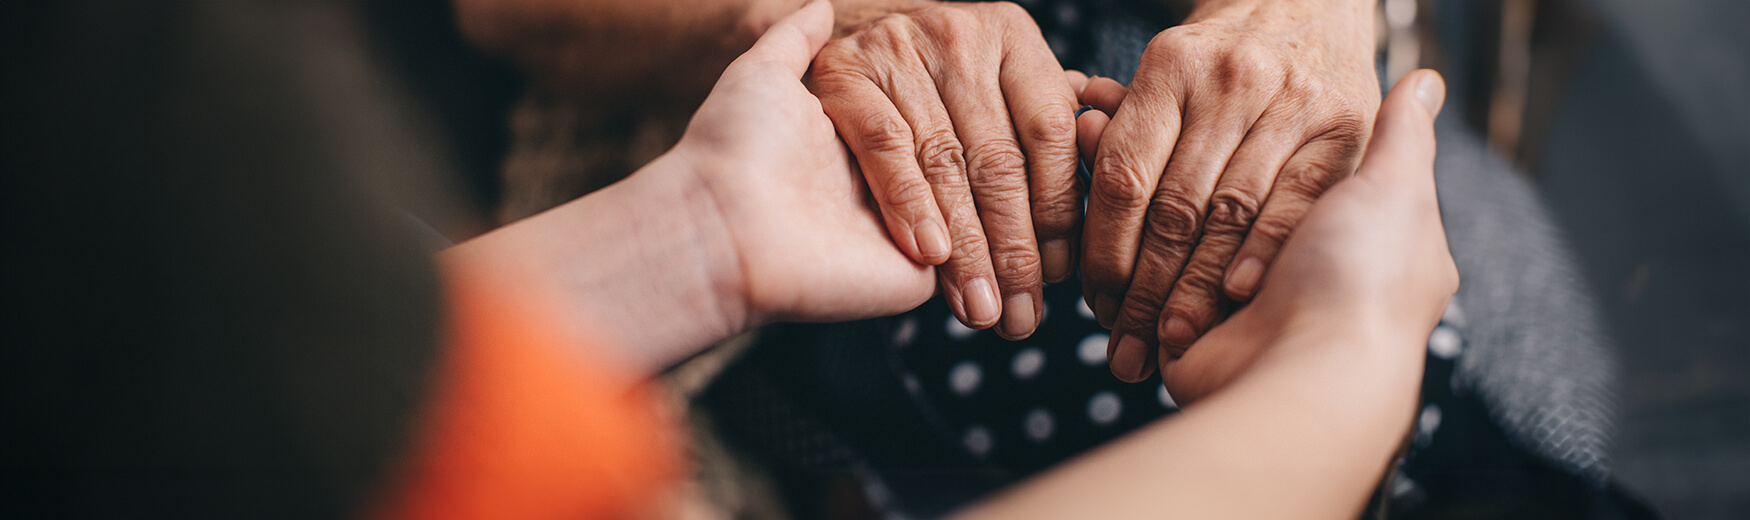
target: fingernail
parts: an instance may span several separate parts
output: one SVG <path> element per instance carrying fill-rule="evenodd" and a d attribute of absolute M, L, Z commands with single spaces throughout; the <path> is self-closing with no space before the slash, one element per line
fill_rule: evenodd
<path fill-rule="evenodd" d="M 1248 299 L 1253 295 L 1263 271 L 1263 263 L 1255 257 L 1250 257 L 1241 261 L 1235 269 L 1229 273 L 1226 283 L 1230 296 L 1234 296 L 1238 299 Z"/>
<path fill-rule="evenodd" d="M 1115 314 L 1117 310 L 1117 303 L 1112 297 L 1105 295 L 1098 295 L 1095 299 L 1095 312 L 1097 321 L 1104 327 L 1109 329 L 1113 327 L 1115 320 Z"/>
<path fill-rule="evenodd" d="M 1029 294 L 1017 294 L 1007 299 L 1003 314 L 1003 332 L 1011 339 L 1021 339 L 1030 335 L 1034 330 L 1037 318 L 1034 308 L 1033 297 Z"/>
<path fill-rule="evenodd" d="M 1068 277 L 1070 268 L 1069 247 L 1067 240 L 1061 239 L 1053 239 L 1041 245 L 1041 253 L 1046 280 L 1050 282 L 1062 281 Z"/>
<path fill-rule="evenodd" d="M 950 249 L 945 230 L 940 223 L 930 220 L 916 225 L 913 230 L 914 237 L 919 253 L 927 263 L 940 263 L 948 258 Z"/>
<path fill-rule="evenodd" d="M 1438 73 L 1424 73 L 1416 86 L 1416 96 L 1431 116 L 1438 116 L 1444 102 L 1445 88 L 1444 81 Z"/>
<path fill-rule="evenodd" d="M 1169 345 L 1182 348 L 1190 345 L 1196 340 L 1197 332 L 1187 320 L 1175 315 L 1170 317 L 1162 328 L 1162 339 Z"/>
<path fill-rule="evenodd" d="M 988 325 L 994 322 L 1000 317 L 1001 309 L 997 295 L 989 282 L 981 277 L 973 280 L 965 286 L 963 295 L 966 305 L 967 319 L 971 321 L 973 325 L 981 326 Z"/>
<path fill-rule="evenodd" d="M 1141 380 L 1147 359 L 1147 345 L 1137 337 L 1124 334 L 1119 340 L 1111 358 L 1110 367 L 1114 375 L 1125 382 L 1135 382 Z"/>

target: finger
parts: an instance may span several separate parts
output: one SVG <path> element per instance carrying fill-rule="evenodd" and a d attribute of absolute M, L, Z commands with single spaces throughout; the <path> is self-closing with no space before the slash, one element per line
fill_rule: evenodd
<path fill-rule="evenodd" d="M 905 62 L 883 78 L 890 99 L 912 127 L 915 136 L 916 160 L 948 225 L 947 237 L 951 244 L 947 260 L 938 271 L 945 297 L 958 318 L 969 327 L 980 329 L 992 326 L 1003 316 L 1004 274 L 998 267 L 1002 258 L 993 240 L 1013 240 L 1011 228 L 1025 231 L 1023 247 L 1027 253 L 1034 254 L 1029 224 L 1025 222 L 1004 227 L 1003 218 L 993 216 L 1003 204 L 995 199 L 987 201 L 979 191 L 977 170 L 970 169 L 968 147 L 979 141 L 964 139 L 962 116 L 954 112 L 932 79 L 932 74 L 918 62 Z M 1018 190 L 1017 204 L 1025 204 L 1025 185 Z M 1009 210 L 1025 217 L 1025 207 Z M 1000 116 L 1001 106 L 994 109 Z M 1034 272 L 1034 286 L 1038 283 Z"/>
<path fill-rule="evenodd" d="M 1172 352 L 1182 352 L 1225 315 L 1229 303 L 1223 291 L 1224 275 L 1271 191 L 1278 172 L 1305 138 L 1292 117 L 1267 118 L 1253 128 L 1228 162 L 1210 197 L 1201 235 L 1191 256 L 1171 290 L 1158 322 L 1157 337 Z"/>
<path fill-rule="evenodd" d="M 1111 78 L 1099 77 L 1089 78 L 1086 85 L 1080 92 L 1080 101 L 1084 104 L 1090 106 L 1110 116 L 1114 115 L 1125 97 L 1127 90 L 1124 86 Z"/>
<path fill-rule="evenodd" d="M 1135 88 L 1130 89 L 1100 138 L 1092 169 L 1082 239 L 1081 277 L 1085 299 L 1091 303 L 1098 321 L 1107 328 L 1114 327 L 1120 301 L 1133 275 L 1147 209 L 1179 136 L 1181 108 L 1180 98 L 1167 84 L 1170 74 L 1146 63 L 1139 70 Z"/>
<path fill-rule="evenodd" d="M 1213 190 L 1232 154 L 1255 121 L 1253 106 L 1242 104 L 1222 104 L 1206 111 L 1199 111 L 1194 101 L 1186 115 L 1186 127 L 1159 186 L 1148 207 L 1133 277 L 1123 297 L 1112 337 L 1135 338 L 1141 341 L 1126 343 L 1153 351 L 1159 343 L 1158 324 L 1165 301 L 1198 243 Z M 1173 356 L 1183 353 L 1182 347 L 1174 346 L 1166 351 Z"/>
<path fill-rule="evenodd" d="M 1014 132 L 998 75 L 1001 62 L 997 50 L 972 48 L 944 54 L 942 61 L 931 66 L 942 101 L 951 117 L 955 133 L 965 147 L 963 163 L 987 242 L 988 258 L 1000 296 L 1002 321 L 996 332 L 1009 339 L 1029 337 L 1038 323 L 1038 310 L 1042 305 L 1040 260 L 1029 203 L 1027 160 Z M 971 244 L 956 242 L 956 256 L 985 259 L 986 251 Z M 1058 80 L 1052 82 L 1067 91 L 1067 85 Z"/>
<path fill-rule="evenodd" d="M 1064 74 L 1065 80 L 1078 98 L 1089 79 L 1086 75 L 1079 71 L 1071 69 L 1065 69 Z"/>
<path fill-rule="evenodd" d="M 1028 26 L 1028 31 L 1010 31 L 1010 49 L 1004 57 L 1000 79 L 1014 129 L 1025 151 L 1033 225 L 1042 257 L 1044 279 L 1055 282 L 1067 279 L 1074 267 L 1073 246 L 1077 243 L 1082 211 L 1082 186 L 1076 172 L 1080 154 L 1077 149 L 1075 112 L 1079 105 L 1074 91 L 1066 83 L 1051 79 L 1063 69 L 1038 31 Z"/>
<path fill-rule="evenodd" d="M 1090 110 L 1082 114 L 1078 119 L 1077 137 L 1079 150 L 1081 156 L 1090 160 L 1095 157 L 1100 139 L 1111 119 L 1105 113 L 1097 110 Z"/>
<path fill-rule="evenodd" d="M 1353 136 L 1328 134 L 1315 138 L 1295 151 L 1281 168 L 1261 211 L 1224 275 L 1223 289 L 1230 299 L 1239 302 L 1249 301 L 1257 292 L 1266 272 L 1290 234 L 1318 197 L 1353 171 L 1356 153 Z"/>
<path fill-rule="evenodd" d="M 1433 122 L 1444 102 L 1445 83 L 1438 73 L 1430 70 L 1421 70 L 1408 75 L 1395 87 L 1382 104 L 1375 126 L 1373 138 L 1363 161 L 1364 166 L 1356 175 L 1383 181 L 1408 182 L 1432 185 L 1425 173 L 1427 165 L 1432 163 L 1436 149 Z"/>
<path fill-rule="evenodd" d="M 919 167 L 911 127 L 884 93 L 865 76 L 856 73 L 817 71 L 812 85 L 826 113 L 856 158 L 880 209 L 884 223 L 896 244 L 911 258 L 926 265 L 940 264 L 948 259 L 950 249 L 948 228 L 937 206 L 933 189 Z"/>
<path fill-rule="evenodd" d="M 788 69 L 798 79 L 809 69 L 809 65 L 831 36 L 833 19 L 833 8 L 829 0 L 813 0 L 800 9 L 781 19 L 772 26 L 760 37 L 749 51 L 737 58 L 731 66 L 765 62 L 780 64 Z"/>

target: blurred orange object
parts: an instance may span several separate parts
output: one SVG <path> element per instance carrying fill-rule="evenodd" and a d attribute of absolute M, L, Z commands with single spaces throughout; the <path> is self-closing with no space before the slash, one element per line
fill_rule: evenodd
<path fill-rule="evenodd" d="M 650 400 L 627 371 L 577 345 L 567 345 L 546 308 L 502 284 L 486 283 L 493 278 L 453 272 L 446 275 L 449 316 L 447 346 L 424 415 L 399 473 L 369 513 L 370 518 L 402 520 L 451 519 L 611 519 L 635 517 L 652 509 L 662 490 L 678 475 L 680 446 L 670 426 L 660 420 Z"/>

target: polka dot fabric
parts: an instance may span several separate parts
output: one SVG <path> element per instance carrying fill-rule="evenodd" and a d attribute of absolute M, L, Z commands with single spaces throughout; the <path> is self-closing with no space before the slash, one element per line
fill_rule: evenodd
<path fill-rule="evenodd" d="M 988 465 L 1023 475 L 1053 465 L 1179 410 L 1157 375 L 1142 383 L 1126 384 L 1110 375 L 1105 352 L 1108 336 L 1082 301 L 1079 280 L 1046 286 L 1046 316 L 1038 331 L 1026 341 L 1010 342 L 992 332 L 969 330 L 952 317 L 945 303 L 938 298 L 907 314 L 887 320 L 888 350 L 907 392 L 962 450 Z M 1440 452 L 1436 442 L 1449 423 L 1466 424 L 1477 420 L 1481 405 L 1454 376 L 1456 364 L 1464 350 L 1462 309 L 1454 302 L 1429 338 L 1422 410 L 1417 419 L 1407 468 L 1424 470 L 1444 465 L 1419 463 L 1424 454 Z M 1414 471 L 1407 471 L 1395 485 L 1399 495 L 1415 490 Z M 1461 417 L 1448 418 L 1447 410 L 1462 410 Z"/>
<path fill-rule="evenodd" d="M 916 310 L 889 321 L 889 352 L 909 393 L 967 453 L 988 464 L 1025 473 L 1040 469 L 1075 455 L 1177 410 L 1157 379 L 1128 385 L 1112 377 L 1107 366 L 1105 348 L 1108 337 L 1081 300 L 1080 282 L 1073 280 L 1045 287 L 1046 314 L 1040 329 L 1026 341 L 1010 342 L 991 332 L 969 330 L 952 317 L 945 303 L 937 298 Z"/>

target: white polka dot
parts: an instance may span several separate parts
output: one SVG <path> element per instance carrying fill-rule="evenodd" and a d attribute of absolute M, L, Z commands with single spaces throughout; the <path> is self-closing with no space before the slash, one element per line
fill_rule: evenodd
<path fill-rule="evenodd" d="M 962 443 L 969 453 L 979 458 L 983 458 L 990 452 L 993 447 L 994 441 L 992 434 L 986 427 L 975 425 L 968 428 L 964 433 L 962 437 Z"/>
<path fill-rule="evenodd" d="M 1163 384 L 1157 388 L 1157 398 L 1160 403 L 1163 406 L 1170 409 L 1177 409 L 1178 405 Z"/>
<path fill-rule="evenodd" d="M 982 369 L 971 360 L 959 362 L 950 370 L 948 383 L 951 390 L 957 395 L 966 396 L 976 391 L 982 381 Z"/>
<path fill-rule="evenodd" d="M 946 333 L 951 339 L 965 341 L 975 335 L 978 331 L 970 328 L 961 323 L 950 313 L 946 318 L 945 329 Z"/>
<path fill-rule="evenodd" d="M 1020 380 L 1029 380 L 1042 372 L 1046 359 L 1044 352 L 1039 347 L 1027 347 L 1016 353 L 1011 362 L 1011 367 L 1014 377 Z"/>
<path fill-rule="evenodd" d="M 1091 366 L 1103 365 L 1107 362 L 1106 351 L 1110 338 L 1108 334 L 1091 334 L 1082 340 L 1078 345 L 1077 354 L 1079 359 L 1085 364 Z"/>
<path fill-rule="evenodd" d="M 1415 439 L 1418 444 L 1424 445 L 1431 441 L 1442 420 L 1442 413 L 1438 405 L 1432 404 L 1428 404 L 1421 412 L 1418 418 L 1417 425 L 1417 431 Z"/>
<path fill-rule="evenodd" d="M 902 376 L 902 384 L 907 391 L 912 394 L 920 394 L 922 391 L 921 381 L 913 374 L 907 373 Z"/>
<path fill-rule="evenodd" d="M 1445 310 L 1441 319 L 1442 321 L 1455 327 L 1464 327 L 1466 322 L 1466 316 L 1456 299 L 1452 299 L 1449 303 Z"/>
<path fill-rule="evenodd" d="M 893 334 L 893 343 L 895 347 L 902 348 L 910 346 L 916 338 L 918 327 L 917 318 L 908 316 L 900 321 L 896 327 Z"/>
<path fill-rule="evenodd" d="M 1462 340 L 1456 329 L 1445 325 L 1440 325 L 1433 330 L 1428 341 L 1428 347 L 1431 353 L 1443 359 L 1453 359 L 1461 353 L 1462 345 Z"/>
<path fill-rule="evenodd" d="M 1078 315 L 1085 319 L 1090 320 L 1096 319 L 1093 311 L 1090 307 L 1085 298 L 1077 298 L 1077 311 Z"/>
<path fill-rule="evenodd" d="M 1025 435 L 1034 442 L 1043 442 L 1049 439 L 1053 433 L 1055 425 L 1054 419 L 1049 412 L 1041 408 L 1036 408 L 1029 412 L 1024 419 L 1023 427 Z"/>
<path fill-rule="evenodd" d="M 1101 426 L 1109 425 L 1118 419 L 1122 411 L 1122 402 L 1116 394 L 1110 391 L 1102 391 L 1092 396 L 1087 405 L 1087 412 L 1090 419 L 1094 424 Z"/>
<path fill-rule="evenodd" d="M 1399 473 L 1394 475 L 1391 487 L 1391 493 L 1394 498 L 1400 498 L 1408 495 L 1416 489 L 1416 485 L 1414 481 Z"/>

